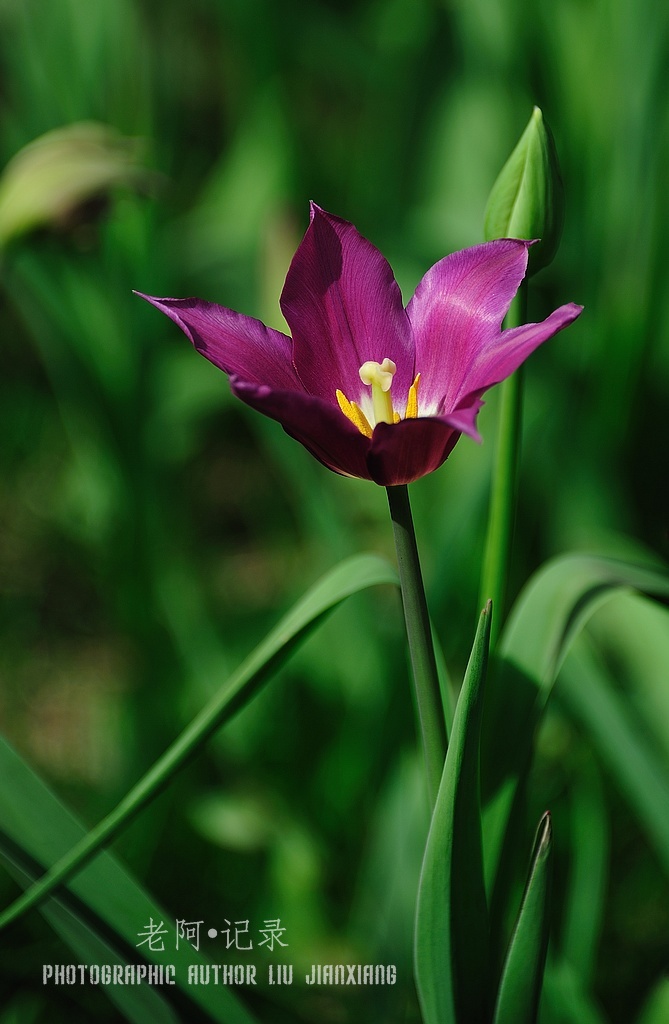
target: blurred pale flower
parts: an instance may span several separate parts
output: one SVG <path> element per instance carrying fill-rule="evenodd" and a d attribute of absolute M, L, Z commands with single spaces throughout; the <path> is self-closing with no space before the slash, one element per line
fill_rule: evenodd
<path fill-rule="evenodd" d="M 139 140 L 122 136 L 110 126 L 93 122 L 79 122 L 50 131 L 31 142 L 17 153 L 7 165 L 0 177 L 0 247 L 16 236 L 43 226 L 62 227 L 86 204 L 95 199 L 106 196 L 109 190 L 119 185 L 144 190 L 149 180 L 149 172 L 139 165 L 141 145 Z"/>
<path fill-rule="evenodd" d="M 327 467 L 340 474 L 372 480 L 383 486 L 409 483 L 441 466 L 463 432 L 479 440 L 475 424 L 484 391 L 510 375 L 536 347 L 573 321 L 583 308 L 572 303 L 561 307 L 542 322 L 501 331 L 501 323 L 527 269 L 529 242 L 511 239 L 493 241 L 449 255 L 430 268 L 405 310 L 391 268 L 381 253 L 350 224 L 312 205 L 310 225 L 291 263 L 280 302 L 293 339 L 257 320 L 203 300 L 144 297 L 178 324 L 200 353 L 228 374 L 234 395 L 274 419 Z"/>

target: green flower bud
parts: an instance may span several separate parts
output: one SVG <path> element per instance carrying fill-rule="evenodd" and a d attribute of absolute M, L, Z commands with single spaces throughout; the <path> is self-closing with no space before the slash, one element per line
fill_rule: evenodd
<path fill-rule="evenodd" d="M 484 233 L 487 240 L 505 237 L 540 240 L 530 251 L 528 275 L 535 273 L 553 260 L 559 244 L 564 216 L 564 193 L 554 141 L 540 109 L 535 107 L 523 134 L 499 175 L 491 191 L 486 208 Z"/>

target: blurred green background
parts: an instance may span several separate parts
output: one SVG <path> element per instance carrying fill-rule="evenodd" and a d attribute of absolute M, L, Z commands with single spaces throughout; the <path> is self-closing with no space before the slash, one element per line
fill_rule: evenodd
<path fill-rule="evenodd" d="M 288 263 L 307 223 L 309 198 L 353 223 L 388 256 L 407 299 L 423 273 L 445 253 L 481 241 L 486 195 L 537 103 L 555 133 L 568 202 L 559 257 L 530 288 L 530 320 L 570 300 L 587 307 L 577 324 L 535 354 L 527 366 L 521 482 L 510 597 L 548 556 L 569 550 L 668 556 L 666 422 L 669 364 L 665 239 L 669 228 L 667 71 L 669 15 L 651 0 L 339 0 L 88 0 L 0 0 L 0 200 L 2 372 L 0 376 L 0 719 L 5 736 L 88 824 L 98 820 L 154 760 L 296 597 L 339 558 L 367 548 L 393 556 L 385 496 L 376 486 L 331 475 L 279 429 L 230 397 L 224 375 L 196 355 L 176 327 L 131 294 L 200 295 L 282 327 L 278 299 Z M 410 965 L 413 903 L 426 822 L 397 596 L 381 591 L 349 601 L 114 847 L 136 875 L 177 916 L 223 928 L 223 920 L 282 920 L 295 967 L 338 961 L 398 963 L 397 987 L 358 994 L 331 989 L 249 993 L 249 1004 L 265 1022 L 418 1022 Z M 629 1024 L 668 961 L 669 884 L 654 850 L 568 711 L 554 711 L 540 735 L 535 801 L 554 810 L 558 855 L 555 945 L 560 950 L 560 907 L 571 891 L 570 843 L 596 826 L 603 846 L 592 870 L 593 927 L 601 936 L 592 973 L 592 1016 L 567 1018 Z M 444 468 L 411 488 L 431 609 L 454 681 L 460 679 L 473 634 L 496 424 L 494 391 L 481 415 L 482 447 L 463 439 Z M 71 955 L 36 913 L 2 939 L 0 985 L 6 992 L 2 1022 L 116 1020 L 104 994 L 90 989 L 41 989 L 41 963 L 71 962 Z M 640 684 L 632 699 L 644 722 L 657 714 Z M 5 905 L 16 889 L 3 875 L 0 894 Z M 212 943 L 205 952 L 223 962 L 226 952 Z"/>

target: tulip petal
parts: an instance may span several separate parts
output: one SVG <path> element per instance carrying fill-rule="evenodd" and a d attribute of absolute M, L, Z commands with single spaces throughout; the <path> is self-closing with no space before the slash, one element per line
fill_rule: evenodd
<path fill-rule="evenodd" d="M 399 288 L 388 262 L 372 244 L 360 235 L 352 224 L 330 215 L 312 203 L 310 225 L 291 263 L 281 298 L 281 307 L 293 337 L 293 358 L 297 371 L 306 391 L 334 404 L 336 391 L 340 389 L 350 401 L 359 402 L 364 390 L 358 372 L 363 363 L 391 358 L 397 367 L 392 396 L 400 402 L 405 401 L 414 376 L 414 355 L 412 335 Z"/>
<path fill-rule="evenodd" d="M 492 342 L 482 348 L 475 361 L 469 376 L 464 383 L 465 388 L 481 392 L 509 377 L 539 345 L 572 323 L 582 312 L 583 307 L 571 302 L 560 307 L 542 322 L 527 324 L 501 332 Z"/>
<path fill-rule="evenodd" d="M 232 376 L 230 382 L 233 393 L 253 408 L 278 421 L 287 433 L 301 443 L 315 457 L 328 468 L 342 475 L 371 479 L 366 463 L 366 456 L 370 442 L 346 417 L 340 410 L 319 398 L 302 392 L 278 390 Z"/>
<path fill-rule="evenodd" d="M 467 379 L 478 352 L 499 334 L 502 321 L 526 272 L 529 242 L 513 239 L 501 239 L 475 246 L 447 256 L 432 267 L 421 280 L 407 308 L 407 313 L 414 332 L 416 351 L 416 371 L 421 373 L 419 408 L 425 412 L 449 412 L 455 408 L 459 396 L 475 390 Z"/>
<path fill-rule="evenodd" d="M 278 331 L 267 327 L 257 319 L 243 315 L 227 308 L 195 298 L 178 299 L 153 297 L 135 292 L 170 317 L 184 332 L 197 350 L 215 365 L 229 374 L 237 374 L 247 381 L 279 388 L 302 391 L 302 386 L 293 369 L 290 338 Z"/>
<path fill-rule="evenodd" d="M 476 419 L 481 408 L 484 404 L 480 397 L 479 393 L 474 392 L 466 397 L 456 410 L 443 417 L 451 426 L 455 427 L 458 431 L 467 435 L 480 444 L 482 439 L 476 426 Z"/>
<path fill-rule="evenodd" d="M 375 427 L 367 460 L 369 475 L 377 484 L 387 486 L 410 483 L 435 470 L 444 462 L 453 449 L 461 434 L 460 428 L 447 416 L 403 420 L 396 424 L 380 423 Z"/>

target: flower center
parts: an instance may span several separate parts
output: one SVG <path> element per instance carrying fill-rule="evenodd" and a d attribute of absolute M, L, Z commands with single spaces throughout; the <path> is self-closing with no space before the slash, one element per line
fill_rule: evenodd
<path fill-rule="evenodd" d="M 336 390 L 337 401 L 342 412 L 366 436 L 371 438 L 374 426 L 381 422 L 392 424 L 400 422 L 402 417 L 394 409 L 391 396 L 391 388 L 397 367 L 392 359 L 385 357 L 381 363 L 374 361 L 367 361 L 359 369 L 360 380 L 371 389 L 373 424 L 358 403 L 349 401 L 340 389 Z M 404 418 L 417 418 L 418 412 L 417 391 L 421 374 L 417 374 L 409 390 Z"/>

